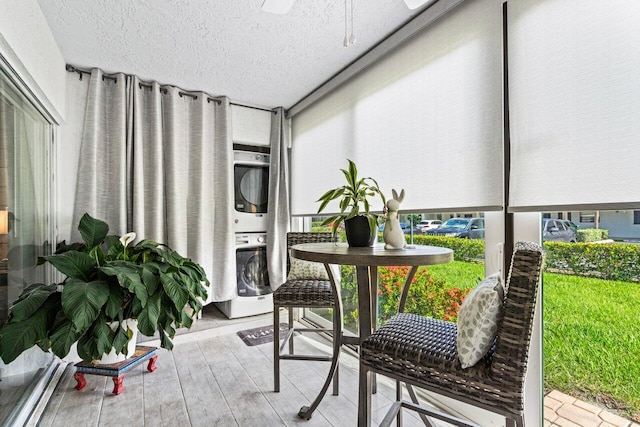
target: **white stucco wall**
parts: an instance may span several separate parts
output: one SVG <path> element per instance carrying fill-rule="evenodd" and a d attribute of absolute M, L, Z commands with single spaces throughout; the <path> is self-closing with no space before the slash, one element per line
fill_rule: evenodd
<path fill-rule="evenodd" d="M 621 210 L 617 211 L 600 211 L 600 223 L 599 228 L 608 230 L 610 238 L 623 239 L 640 239 L 640 225 L 633 223 L 634 217 L 633 210 Z M 595 224 L 593 223 L 584 223 L 573 221 L 582 228 L 594 228 Z M 574 218 L 579 219 L 579 214 Z"/>
<path fill-rule="evenodd" d="M 605 211 L 601 212 L 600 221 L 600 228 L 608 230 L 610 238 L 633 239 L 640 239 L 640 224 L 634 224 L 634 210 L 622 210 L 620 211 Z"/>
<path fill-rule="evenodd" d="M 12 69 L 17 73 L 37 99 L 58 123 L 62 122 L 65 117 L 65 81 L 66 77 L 65 62 L 46 21 L 36 0 L 0 0 L 0 54 Z"/>

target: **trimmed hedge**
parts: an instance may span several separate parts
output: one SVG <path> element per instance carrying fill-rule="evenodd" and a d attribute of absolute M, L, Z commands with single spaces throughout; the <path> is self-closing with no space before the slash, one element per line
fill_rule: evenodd
<path fill-rule="evenodd" d="M 616 243 L 595 244 L 591 243 L 577 243 L 545 242 L 544 246 L 546 250 L 546 268 L 563 272 L 569 271 L 577 275 L 612 280 L 640 282 L 640 245 Z"/>
<path fill-rule="evenodd" d="M 454 237 L 450 237 L 423 235 L 414 235 L 414 244 L 423 245 L 427 245 L 445 247 L 454 250 L 454 259 L 459 261 L 476 262 L 484 262 L 484 239 L 470 239 Z M 410 239 L 410 235 L 404 235 L 408 242 Z"/>
<path fill-rule="evenodd" d="M 598 229 L 581 229 L 577 230 L 576 234 L 578 242 L 594 242 L 603 240 L 608 239 L 608 230 Z"/>

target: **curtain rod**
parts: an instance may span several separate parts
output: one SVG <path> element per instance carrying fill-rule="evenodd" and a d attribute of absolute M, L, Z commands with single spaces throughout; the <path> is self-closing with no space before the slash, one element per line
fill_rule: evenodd
<path fill-rule="evenodd" d="M 270 112 L 274 114 L 278 112 L 274 109 L 270 109 L 234 102 L 230 102 L 230 105 L 233 105 L 241 107 Z M 85 74 L 89 75 L 92 73 L 87 70 L 78 68 L 67 63 L 66 68 L 67 72 L 74 72 L 79 74 L 80 81 L 82 79 L 82 75 Z M 178 91 L 180 97 L 187 96 L 193 98 L 195 101 L 198 97 L 197 95 L 189 93 L 186 91 Z M 207 102 L 215 102 L 221 105 L 221 100 L 216 97 L 207 97 Z M 145 82 L 139 82 L 139 88 L 145 87 L 152 88 L 154 84 Z M 102 79 L 107 79 L 116 82 L 117 78 L 109 75 L 103 74 Z M 167 93 L 165 88 L 162 93 Z"/>
<path fill-rule="evenodd" d="M 231 105 L 240 106 L 240 107 L 254 109 L 263 111 L 272 112 L 273 114 L 277 114 L 277 111 L 274 109 L 270 109 L 253 106 L 245 104 L 236 103 L 234 102 L 230 102 Z"/>
<path fill-rule="evenodd" d="M 178 93 L 180 97 L 186 96 L 190 97 L 195 100 L 199 99 L 197 95 L 182 91 L 179 91 Z M 153 84 L 151 83 L 144 82 L 140 81 L 138 85 L 141 90 L 144 87 L 149 88 L 153 88 Z M 215 102 L 219 105 L 223 102 L 219 99 L 215 98 L 207 97 L 207 102 Z M 165 88 L 160 88 L 160 91 L 165 94 L 167 93 L 167 89 Z"/>
<path fill-rule="evenodd" d="M 82 75 L 85 74 L 90 75 L 91 73 L 90 71 L 82 70 L 68 64 L 66 66 L 66 70 L 69 72 L 74 72 L 78 73 L 80 81 L 81 79 L 82 81 Z M 103 74 L 102 78 L 104 82 L 105 79 L 111 80 L 115 82 L 117 82 L 117 78 L 109 75 Z"/>

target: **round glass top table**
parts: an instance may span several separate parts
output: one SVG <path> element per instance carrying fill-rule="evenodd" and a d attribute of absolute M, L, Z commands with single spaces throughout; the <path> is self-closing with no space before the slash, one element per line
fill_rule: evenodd
<path fill-rule="evenodd" d="M 325 264 L 352 265 L 356 266 L 356 275 L 358 291 L 358 319 L 359 333 L 355 340 L 343 336 L 343 343 L 359 345 L 364 339 L 370 336 L 377 321 L 377 266 L 410 266 L 411 268 L 405 280 L 405 287 L 413 278 L 419 266 L 448 263 L 453 260 L 453 250 L 446 248 L 432 246 L 410 245 L 402 249 L 385 250 L 383 244 L 377 244 L 371 247 L 350 247 L 346 244 L 337 243 L 307 243 L 292 246 L 291 251 L 291 256 L 296 258 Z M 365 378 L 360 378 L 359 390 L 361 399 L 365 396 L 370 396 L 372 389 L 371 376 L 369 372 Z M 359 404 L 358 424 L 363 425 L 367 415 L 362 413 Z M 405 302 L 401 299 L 401 305 Z"/>

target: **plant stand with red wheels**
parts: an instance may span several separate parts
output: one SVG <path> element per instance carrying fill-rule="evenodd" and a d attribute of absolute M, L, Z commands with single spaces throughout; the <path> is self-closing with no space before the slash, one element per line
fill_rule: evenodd
<path fill-rule="evenodd" d="M 156 368 L 155 364 L 157 359 L 157 347 L 137 346 L 133 356 L 121 362 L 103 365 L 95 365 L 83 361 L 76 364 L 76 372 L 74 375 L 75 380 L 77 381 L 76 390 L 82 390 L 86 385 L 85 374 L 108 376 L 112 377 L 114 384 L 113 394 L 118 395 L 124 390 L 123 383 L 125 373 L 131 369 L 149 359 L 147 370 L 153 372 Z"/>

